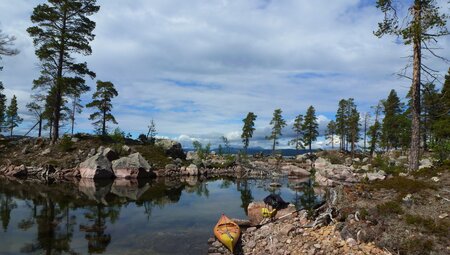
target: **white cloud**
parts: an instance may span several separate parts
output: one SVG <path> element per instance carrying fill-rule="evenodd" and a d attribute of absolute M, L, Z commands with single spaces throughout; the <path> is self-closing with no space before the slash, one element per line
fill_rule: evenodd
<path fill-rule="evenodd" d="M 383 16 L 373 5 L 361 0 L 323 1 L 294 0 L 278 1 L 255 0 L 241 1 L 215 0 L 208 1 L 202 0 L 180 1 L 170 0 L 98 0 L 102 10 L 92 18 L 97 22 L 96 37 L 92 44 L 93 54 L 80 60 L 86 61 L 100 80 L 111 80 L 118 88 L 119 96 L 114 102 L 114 112 L 121 128 L 127 132 L 144 133 L 152 117 L 156 122 L 159 135 L 172 137 L 191 143 L 192 139 L 219 142 L 222 135 L 226 135 L 233 143 L 240 143 L 241 121 L 250 110 L 257 115 L 254 145 L 268 146 L 264 138 L 269 132 L 268 126 L 274 109 L 281 108 L 286 119 L 293 120 L 297 114 L 304 113 L 309 105 L 314 105 L 318 115 L 322 135 L 327 121 L 334 116 L 338 101 L 342 98 L 353 97 L 361 110 L 366 111 L 380 99 L 386 97 L 392 87 L 398 90 L 400 95 L 405 95 L 409 82 L 405 80 L 398 80 L 393 74 L 405 65 L 403 57 L 409 54 L 409 48 L 395 43 L 395 38 L 376 38 L 372 33 Z M 17 46 L 21 51 L 21 55 L 3 59 L 4 71 L 0 73 L 0 78 L 7 88 L 7 95 L 17 94 L 22 110 L 28 100 L 32 82 L 38 75 L 37 61 L 31 40 L 25 31 L 31 24 L 29 17 L 33 8 L 39 1 L 14 0 L 0 2 L 0 9 L 4 10 L 0 22 L 4 32 L 17 36 Z M 93 129 L 87 117 L 92 110 L 86 110 L 77 120 L 77 130 L 88 131 Z M 445 73 L 448 66 L 435 60 L 427 60 L 432 67 Z M 450 45 L 450 38 L 441 39 L 440 45 L 447 50 Z M 84 104 L 90 100 L 89 94 L 83 97 Z M 290 134 L 290 129 L 285 129 L 286 141 Z M 449 51 L 440 52 L 450 58 Z M 94 89 L 94 81 L 87 82 Z"/>

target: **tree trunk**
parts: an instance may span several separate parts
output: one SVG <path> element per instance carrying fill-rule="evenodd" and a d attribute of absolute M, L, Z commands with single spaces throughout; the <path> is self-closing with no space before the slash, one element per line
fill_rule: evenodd
<path fill-rule="evenodd" d="M 76 99 L 78 98 L 74 97 L 73 106 L 71 116 L 71 136 L 73 136 L 74 132 L 74 123 L 75 119 L 76 103 Z"/>
<path fill-rule="evenodd" d="M 52 144 L 55 144 L 59 136 L 59 126 L 61 114 L 62 98 L 63 95 L 62 90 L 63 66 L 64 62 L 65 44 L 65 37 L 66 29 L 67 13 L 68 12 L 64 11 L 63 18 L 63 24 L 61 30 L 61 45 L 59 51 L 58 65 L 57 68 L 56 85 L 55 104 L 53 108 L 53 125 Z"/>
<path fill-rule="evenodd" d="M 103 110 L 103 114 L 102 129 L 102 135 L 105 136 L 106 136 L 106 111 L 105 106 Z"/>
<path fill-rule="evenodd" d="M 38 133 L 38 137 L 41 137 L 42 127 L 42 116 L 39 116 L 39 124 Z"/>
<path fill-rule="evenodd" d="M 275 151 L 276 141 L 276 137 L 273 138 L 273 139 L 272 154 L 275 155 Z"/>
<path fill-rule="evenodd" d="M 415 31 L 416 33 L 413 40 L 413 50 L 414 54 L 413 59 L 413 77 L 411 95 L 412 102 L 411 105 L 412 120 L 411 141 L 408 168 L 409 171 L 413 171 L 418 170 L 419 166 L 420 142 L 420 100 L 421 60 L 421 40 L 420 31 Z M 414 7 L 414 21 L 416 24 L 420 24 L 421 18 L 421 3 L 417 2 Z"/>
<path fill-rule="evenodd" d="M 334 133 L 332 133 L 331 135 L 331 139 L 332 151 L 334 148 Z"/>

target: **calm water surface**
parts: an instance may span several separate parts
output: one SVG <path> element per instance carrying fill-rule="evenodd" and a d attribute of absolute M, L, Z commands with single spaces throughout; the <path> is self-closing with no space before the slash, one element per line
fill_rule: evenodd
<path fill-rule="evenodd" d="M 270 188 L 268 184 L 274 180 L 237 180 L 230 179 L 200 180 L 196 178 L 161 179 L 141 181 L 118 180 L 107 182 L 96 182 L 85 180 L 61 183 L 44 184 L 40 182 L 12 180 L 0 178 L 0 254 L 158 254 L 207 254 L 207 239 L 212 236 L 212 229 L 222 213 L 235 218 L 247 218 L 245 209 L 250 202 L 261 200 L 270 193 L 280 194 L 285 200 L 294 203 L 298 208 L 311 207 L 320 200 L 320 194 L 309 185 L 308 180 L 292 180 L 284 179 L 278 180 L 283 186 L 277 189 Z"/>

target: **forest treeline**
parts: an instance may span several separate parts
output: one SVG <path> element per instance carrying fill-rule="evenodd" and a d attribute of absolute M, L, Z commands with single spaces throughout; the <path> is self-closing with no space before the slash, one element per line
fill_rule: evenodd
<path fill-rule="evenodd" d="M 409 170 L 417 170 L 421 151 L 432 149 L 439 154 L 441 159 L 449 155 L 450 149 L 450 115 L 449 91 L 450 72 L 446 75 L 441 90 L 437 89 L 439 81 L 439 72 L 428 66 L 423 61 L 425 54 L 449 62 L 437 54 L 435 45 L 439 38 L 449 34 L 447 27 L 448 13 L 440 10 L 438 3 L 434 0 L 415 0 L 408 3 L 408 11 L 404 13 L 397 10 L 402 6 L 399 0 L 376 0 L 376 7 L 385 15 L 374 34 L 379 37 L 393 35 L 410 48 L 412 53 L 404 70 L 399 75 L 412 81 L 406 104 L 402 102 L 394 90 L 374 108 L 373 113 L 360 116 L 353 98 L 343 99 L 339 102 L 335 120 L 328 124 L 327 134 L 334 149 L 335 136 L 341 149 L 354 153 L 358 148 L 360 140 L 363 139 L 363 151 L 367 149 L 371 155 L 377 150 L 401 149 L 409 152 Z M 33 82 L 32 101 L 27 104 L 27 108 L 35 118 L 39 137 L 44 129 L 48 129 L 50 138 L 54 144 L 61 135 L 60 128 L 70 123 L 72 135 L 74 130 L 76 115 L 82 111 L 81 96 L 91 89 L 86 84 L 86 79 L 96 79 L 96 73 L 88 68 L 87 62 L 78 62 L 75 55 L 87 56 L 93 54 L 90 44 L 95 38 L 94 31 L 96 24 L 90 17 L 101 10 L 95 0 L 47 0 L 47 2 L 36 6 L 30 18 L 33 25 L 26 30 L 33 41 L 36 55 L 39 60 L 40 74 Z M 108 123 L 117 123 L 112 113 L 112 98 L 119 96 L 113 82 L 97 80 L 97 87 L 92 99 L 86 106 L 98 110 L 90 116 L 98 134 L 105 135 L 108 131 Z M 311 105 L 304 115 L 297 116 L 292 127 L 296 137 L 288 143 L 297 149 L 307 147 L 311 149 L 319 134 L 315 109 Z M 11 98 L 9 105 L 3 92 L 4 86 L 0 82 L 0 127 L 2 131 L 8 131 L 12 137 L 15 128 L 22 123 L 23 119 L 18 113 L 17 99 L 15 95 Z M 266 137 L 271 143 L 274 152 L 286 124 L 281 109 L 275 109 L 271 123 L 271 133 Z M 15 37 L 4 34 L 0 31 L 0 56 L 16 56 L 19 52 L 14 46 Z M 247 150 L 254 131 L 254 122 L 257 116 L 250 112 L 245 119 L 242 136 L 243 148 Z M 408 76 L 406 70 L 412 70 L 412 77 Z"/>

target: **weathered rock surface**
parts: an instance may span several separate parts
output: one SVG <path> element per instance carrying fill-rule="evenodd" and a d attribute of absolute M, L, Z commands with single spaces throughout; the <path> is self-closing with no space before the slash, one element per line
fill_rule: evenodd
<path fill-rule="evenodd" d="M 152 177 L 151 168 L 148 162 L 144 159 L 140 153 L 133 153 L 127 157 L 123 157 L 112 162 L 112 168 L 114 175 L 118 178 L 130 178 L 134 179 L 137 178 L 145 178 Z"/>
<path fill-rule="evenodd" d="M 155 144 L 158 146 L 162 147 L 165 151 L 166 154 L 174 159 L 178 158 L 183 159 L 187 158 L 186 157 L 182 148 L 182 146 L 179 142 L 167 139 L 158 139 Z"/>
<path fill-rule="evenodd" d="M 309 176 L 310 174 L 310 172 L 305 169 L 302 168 L 294 165 L 285 165 L 281 167 L 281 169 L 282 171 L 289 174 L 289 175 L 300 176 Z"/>
<path fill-rule="evenodd" d="M 17 177 L 26 177 L 28 174 L 27 168 L 24 165 L 18 166 L 11 165 L 0 170 L 1 173 L 6 176 Z"/>
<path fill-rule="evenodd" d="M 101 154 L 97 154 L 89 158 L 80 164 L 79 168 L 80 174 L 82 178 L 95 179 L 104 179 L 113 178 L 114 174 L 112 170 L 112 166 L 110 161 L 109 161 L 107 157 Z"/>
<path fill-rule="evenodd" d="M 263 217 L 261 211 L 261 209 L 266 207 L 266 205 L 262 202 L 253 202 L 251 203 L 250 203 L 247 209 L 248 213 L 248 217 L 251 225 L 256 226 L 260 224 L 264 218 Z M 289 204 L 286 208 L 278 210 L 274 218 L 277 219 L 291 213 L 295 212 L 295 207 L 293 204 Z"/>

